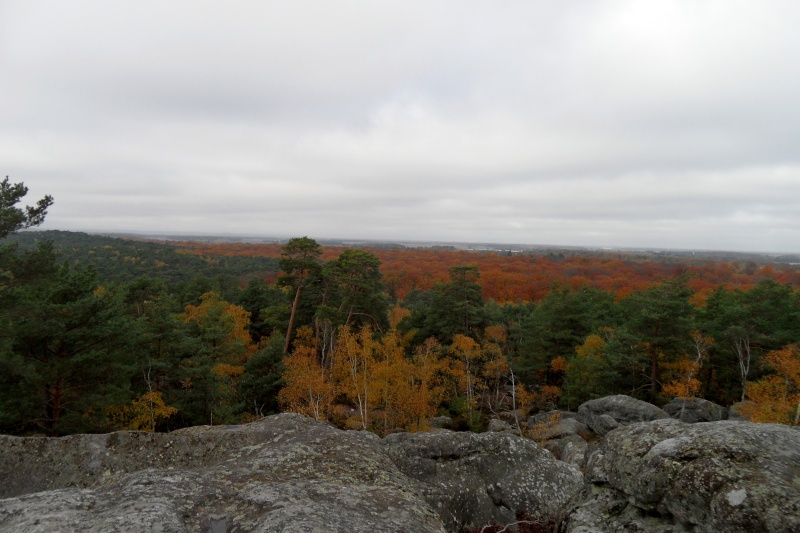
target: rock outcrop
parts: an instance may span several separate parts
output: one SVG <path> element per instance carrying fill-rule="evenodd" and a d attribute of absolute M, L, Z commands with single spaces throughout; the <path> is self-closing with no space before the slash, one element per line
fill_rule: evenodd
<path fill-rule="evenodd" d="M 719 405 L 704 399 L 698 398 L 675 398 L 664 406 L 663 410 L 673 418 L 689 423 L 720 421 L 726 419 L 728 414 L 727 409 Z"/>
<path fill-rule="evenodd" d="M 638 423 L 612 431 L 590 449 L 586 468 L 584 489 L 569 505 L 558 531 L 570 533 L 617 531 L 665 532 L 800 532 L 800 431 L 787 426 L 726 421 L 688 424 L 671 418 L 647 423 Z"/>
<path fill-rule="evenodd" d="M 445 416 L 439 416 L 428 419 L 429 426 L 431 431 L 440 430 L 451 430 L 453 427 L 453 422 L 452 418 Z"/>
<path fill-rule="evenodd" d="M 487 432 L 514 432 L 515 430 L 513 426 L 509 423 L 501 419 L 497 418 L 492 418 L 488 423 L 486 429 Z"/>
<path fill-rule="evenodd" d="M 77 435 L 58 439 L 1 437 L 0 476 L 4 481 L 0 487 L 6 499 L 0 500 L 0 532 L 90 531 L 95 532 L 282 532 L 444 532 L 441 521 L 383 450 L 380 439 L 370 433 L 341 431 L 298 415 L 282 414 L 243 426 L 202 428 L 183 433 L 163 434 L 120 432 L 103 435 Z"/>
<path fill-rule="evenodd" d="M 576 413 L 556 410 L 537 414 L 529 418 L 527 422 L 528 435 L 550 452 L 558 459 L 579 469 L 583 468 L 585 453 L 588 447 L 587 440 L 591 439 L 593 435 L 586 425 L 580 422 L 576 417 Z"/>
<path fill-rule="evenodd" d="M 557 460 L 534 442 L 508 433 L 453 433 L 401 433 L 387 436 L 384 440 L 389 455 L 404 474 L 418 481 L 418 486 L 427 501 L 439 514 L 448 531 L 458 531 L 462 528 L 480 526 L 493 522 L 504 524 L 513 522 L 518 513 L 555 518 L 563 506 L 582 486 L 582 476 L 577 469 Z"/>
<path fill-rule="evenodd" d="M 614 395 L 587 401 L 579 406 L 577 419 L 598 435 L 604 435 L 618 427 L 638 422 L 669 418 L 668 414 L 661 409 L 649 403 L 624 395 Z"/>
<path fill-rule="evenodd" d="M 542 447 L 552 453 L 555 458 L 581 470 L 585 467 L 585 456 L 589 446 L 587 441 L 578 434 L 573 434 L 545 441 Z"/>
<path fill-rule="evenodd" d="M 554 422 L 552 425 L 546 426 L 538 432 L 539 437 L 547 440 L 556 439 L 577 435 L 587 441 L 591 436 L 591 433 L 587 427 L 576 418 L 565 418 Z"/>
<path fill-rule="evenodd" d="M 299 415 L 280 414 L 246 425 L 189 428 L 169 434 L 120 432 L 103 435 L 75 435 L 58 439 L 0 436 L 0 532 L 46 533 L 54 531 L 202 533 L 264 532 L 458 532 L 461 528 L 513 522 L 518 513 L 546 518 L 559 517 L 559 532 L 576 533 L 615 531 L 668 532 L 800 532 L 800 430 L 786 426 L 735 421 L 684 423 L 649 405 L 622 395 L 586 402 L 576 417 L 545 415 L 546 445 L 565 461 L 585 468 L 585 476 L 528 440 L 508 432 L 475 434 L 441 430 L 435 433 L 397 434 L 381 439 L 368 432 L 344 431 Z M 606 434 L 586 445 L 584 425 Z"/>
<path fill-rule="evenodd" d="M 169 434 L 122 432 L 100 435 L 75 435 L 58 439 L 0 436 L 0 532 L 90 531 L 123 533 L 140 531 L 221 533 L 240 532 L 456 532 L 461 525 L 484 525 L 493 520 L 513 519 L 517 509 L 555 517 L 563 503 L 582 487 L 581 475 L 529 441 L 510 434 L 477 434 L 449 432 L 392 436 L 384 440 L 368 432 L 342 431 L 300 415 L 280 414 L 246 425 L 189 428 Z"/>

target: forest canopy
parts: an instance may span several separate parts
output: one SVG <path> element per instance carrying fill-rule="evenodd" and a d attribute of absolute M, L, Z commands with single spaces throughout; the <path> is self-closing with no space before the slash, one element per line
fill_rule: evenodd
<path fill-rule="evenodd" d="M 699 396 L 726 405 L 748 399 L 753 420 L 797 424 L 800 413 L 800 304 L 798 267 L 746 261 L 658 261 L 619 254 L 598 255 L 470 252 L 453 250 L 321 246 L 309 237 L 294 238 L 281 245 L 174 243 L 114 238 L 67 232 L 20 231 L 41 223 L 53 199 L 45 197 L 33 207 L 17 208 L 28 189 L 3 181 L 0 217 L 5 238 L 0 243 L 0 432 L 55 435 L 123 429 L 162 431 L 198 424 L 240 423 L 281 410 L 293 410 L 346 427 L 386 432 L 425 429 L 431 416 L 448 415 L 462 428 L 481 429 L 490 416 L 513 410 L 523 415 L 557 407 L 573 409 L 588 399 L 622 392 L 660 405 L 674 397 Z"/>

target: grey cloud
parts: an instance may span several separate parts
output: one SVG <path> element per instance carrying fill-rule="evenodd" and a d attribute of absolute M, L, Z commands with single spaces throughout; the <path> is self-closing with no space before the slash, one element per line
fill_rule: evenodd
<path fill-rule="evenodd" d="M 0 4 L 0 159 L 6 163 L 5 173 L 57 198 L 47 226 L 80 229 L 194 231 L 377 238 L 756 249 L 800 250 L 800 225 L 795 213 L 800 194 L 800 163 L 795 144 L 800 135 L 799 6 L 790 1 L 666 2 L 605 1 L 581 4 L 512 1 L 499 6 L 476 1 L 338 2 L 141 2 L 129 5 L 76 1 L 67 4 L 11 1 Z"/>

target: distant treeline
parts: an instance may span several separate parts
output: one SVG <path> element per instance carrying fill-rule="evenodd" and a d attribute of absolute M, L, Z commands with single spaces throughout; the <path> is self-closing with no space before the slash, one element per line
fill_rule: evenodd
<path fill-rule="evenodd" d="M 245 279 L 257 276 L 274 278 L 278 270 L 278 259 L 269 257 L 206 255 L 187 253 L 186 249 L 170 242 L 115 238 L 78 232 L 50 230 L 21 232 L 6 238 L 7 243 L 17 243 L 22 250 L 31 249 L 43 242 L 51 242 L 60 259 L 74 265 L 92 265 L 102 281 L 129 282 L 141 276 L 154 276 L 171 283 L 187 282 L 197 276 L 211 278 L 216 277 Z"/>
<path fill-rule="evenodd" d="M 800 265 L 770 262 L 769 257 L 756 254 L 709 252 L 701 258 L 690 253 L 623 252 L 611 251 L 582 255 L 572 250 L 548 250 L 519 253 L 420 248 L 373 248 L 365 246 L 361 248 L 374 254 L 381 262 L 381 271 L 390 299 L 400 302 L 415 290 L 429 291 L 438 283 L 447 283 L 451 267 L 466 264 L 476 265 L 480 271 L 483 298 L 501 303 L 540 301 L 549 293 L 554 285 L 576 289 L 590 287 L 613 293 L 619 298 L 657 284 L 663 280 L 685 274 L 687 286 L 696 292 L 695 299 L 701 301 L 720 285 L 733 289 L 749 289 L 765 279 L 800 286 Z M 281 244 L 213 243 L 181 242 L 175 244 L 202 257 L 257 257 L 280 258 Z M 337 256 L 346 247 L 322 246 L 321 260 L 329 260 Z M 720 256 L 735 256 L 737 260 L 711 259 Z"/>

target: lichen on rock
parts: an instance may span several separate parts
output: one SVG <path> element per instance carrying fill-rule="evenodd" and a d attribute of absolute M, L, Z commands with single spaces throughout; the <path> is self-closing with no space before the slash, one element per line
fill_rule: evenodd
<path fill-rule="evenodd" d="M 797 431 L 787 426 L 724 421 L 689 424 L 673 419 L 661 419 L 638 423 L 612 431 L 590 449 L 586 468 L 584 489 L 571 503 L 564 514 L 560 531 L 575 533 L 590 530 L 609 531 L 776 532 L 800 531 L 800 439 Z"/>
<path fill-rule="evenodd" d="M 0 437 L 5 450 L 0 459 L 0 475 L 6 481 L 0 503 L 0 531 L 187 532 L 229 531 L 298 532 L 319 531 L 346 532 L 415 531 L 444 533 L 440 519 L 384 452 L 379 439 L 370 433 L 342 431 L 299 415 L 281 414 L 242 426 L 215 426 L 168 434 L 121 432 L 104 435 L 79 435 L 57 439 Z"/>

